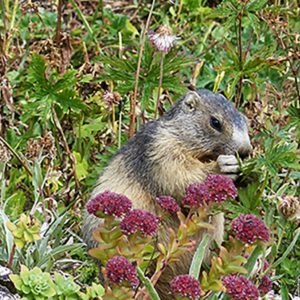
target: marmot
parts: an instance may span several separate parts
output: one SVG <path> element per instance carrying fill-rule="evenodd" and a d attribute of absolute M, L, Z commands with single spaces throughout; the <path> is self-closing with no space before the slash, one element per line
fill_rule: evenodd
<path fill-rule="evenodd" d="M 125 195 L 132 200 L 134 208 L 139 208 L 155 213 L 160 209 L 156 203 L 156 197 L 162 195 L 169 195 L 177 199 L 181 199 L 188 185 L 205 180 L 206 176 L 211 173 L 222 173 L 234 175 L 238 172 L 238 163 L 235 156 L 237 152 L 241 159 L 248 155 L 252 149 L 249 138 L 246 118 L 222 95 L 213 93 L 207 90 L 199 90 L 197 91 L 190 91 L 172 106 L 170 110 L 157 120 L 149 122 L 126 144 L 118 151 L 100 176 L 92 195 L 108 190 Z M 192 253 L 186 253 L 182 259 L 165 270 L 156 286 L 162 300 L 170 299 L 169 290 L 169 283 L 176 275 L 188 273 L 192 257 Z M 92 232 L 101 220 L 91 215 L 86 214 L 83 227 L 84 238 L 89 247 L 93 246 Z M 211 221 L 215 228 L 211 235 L 219 245 L 223 241 L 224 221 L 223 214 L 217 214 Z M 158 239 L 166 239 L 163 228 Z"/>

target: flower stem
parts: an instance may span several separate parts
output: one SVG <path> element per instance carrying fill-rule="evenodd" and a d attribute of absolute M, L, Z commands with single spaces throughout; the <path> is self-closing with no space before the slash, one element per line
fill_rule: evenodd
<path fill-rule="evenodd" d="M 13 261 L 14 256 L 16 248 L 16 244 L 14 243 L 9 256 L 8 268 L 11 269 L 12 269 Z"/>
<path fill-rule="evenodd" d="M 5 139 L 0 136 L 0 140 L 6 147 L 15 157 L 22 165 L 30 176 L 32 177 L 32 173 L 29 166 L 28 165 L 25 160 L 23 160 L 15 150 L 9 145 Z"/>
<path fill-rule="evenodd" d="M 243 60 L 242 41 L 242 23 L 243 9 L 238 15 L 238 25 L 237 32 L 238 44 L 239 64 L 239 69 L 241 73 L 238 85 L 237 98 L 236 96 L 235 106 L 238 108 L 240 104 L 242 94 L 243 80 L 243 73 L 242 75 L 243 69 Z"/>
<path fill-rule="evenodd" d="M 61 2 L 64 0 L 60 0 L 58 1 L 57 12 L 57 18 L 56 33 L 55 40 L 57 45 L 59 45 L 61 39 L 62 23 L 62 7 L 63 3 Z"/>
<path fill-rule="evenodd" d="M 84 26 L 88 32 L 88 33 L 92 38 L 95 44 L 97 52 L 100 53 L 101 53 L 101 49 L 99 44 L 96 38 L 93 30 L 89 24 L 86 18 L 82 12 L 80 8 L 75 1 L 76 0 L 70 0 L 71 3 L 75 11 L 76 12 L 83 23 Z"/>
<path fill-rule="evenodd" d="M 157 98 L 156 104 L 154 118 L 156 119 L 158 113 L 158 109 L 160 104 L 160 100 L 162 84 L 163 80 L 163 74 L 164 58 L 164 53 L 161 53 L 160 68 L 159 87 L 158 85 L 158 89 Z"/>
<path fill-rule="evenodd" d="M 142 40 L 139 52 L 137 67 L 135 78 L 135 86 L 133 95 L 130 98 L 130 118 L 129 133 L 129 137 L 133 136 L 135 132 L 136 112 L 136 104 L 138 89 L 139 79 L 141 67 L 143 51 L 144 49 L 146 38 L 146 34 L 148 30 L 150 23 L 151 17 L 154 9 L 155 1 L 156 0 L 153 0 L 152 3 L 146 23 L 144 30 L 142 33 Z"/>
<path fill-rule="evenodd" d="M 52 106 L 52 115 L 54 123 L 54 124 L 56 128 L 60 134 L 62 139 L 62 142 L 66 151 L 68 155 L 72 171 L 72 174 L 74 177 L 76 189 L 76 194 L 79 193 L 80 193 L 80 185 L 76 172 L 76 161 L 74 156 L 68 145 L 64 132 L 59 120 L 54 106 Z"/>

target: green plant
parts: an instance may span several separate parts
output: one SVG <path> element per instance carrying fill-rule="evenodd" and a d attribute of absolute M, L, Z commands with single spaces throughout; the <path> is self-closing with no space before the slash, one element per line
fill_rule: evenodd
<path fill-rule="evenodd" d="M 14 284 L 17 290 L 28 299 L 35 299 L 39 300 L 48 299 L 52 297 L 56 294 L 55 285 L 52 280 L 49 273 L 44 273 L 37 267 L 29 271 L 26 266 L 21 266 L 21 270 L 20 275 L 10 275 L 10 278 Z"/>
<path fill-rule="evenodd" d="M 131 120 L 137 120 L 137 127 L 154 118 L 157 104 L 161 115 L 190 86 L 221 92 L 234 101 L 247 116 L 255 155 L 242 165 L 243 176 L 239 190 L 239 201 L 227 201 L 220 207 L 212 209 L 212 214 L 224 209 L 227 218 L 225 242 L 229 239 L 230 221 L 242 214 L 254 214 L 262 217 L 272 231 L 273 245 L 266 250 L 273 274 L 275 292 L 285 300 L 292 295 L 297 296 L 296 281 L 299 276 L 298 218 L 296 213 L 290 218 L 290 201 L 299 195 L 299 108 L 299 47 L 297 34 L 300 29 L 298 2 L 294 0 L 289 1 L 229 0 L 220 1 L 198 0 L 151 1 L 124 1 L 117 8 L 114 2 L 108 4 L 104 1 L 72 1 L 65 6 L 62 1 L 28 1 L 0 0 L 0 241 L 0 263 L 10 267 L 18 275 L 20 263 L 32 270 L 36 265 L 43 271 L 64 271 L 79 279 L 78 284 L 91 284 L 97 280 L 97 266 L 90 262 L 80 237 L 81 211 L 97 178 L 115 152 L 127 141 Z M 33 217 L 40 226 L 42 239 L 25 243 L 22 249 L 15 246 L 19 241 L 8 228 L 8 221 L 16 225 L 22 214 Z M 164 57 L 150 45 L 148 37 L 150 31 L 156 32 L 161 25 L 167 25 L 177 37 L 176 46 Z M 157 259 L 160 254 L 149 244 L 144 251 L 145 259 L 141 266 L 142 273 L 151 259 Z M 119 92 L 120 98 L 111 111 L 104 99 L 105 92 Z M 136 112 L 132 114 L 131 104 L 136 104 Z M 210 277 L 206 264 L 200 264 Z M 217 293 L 210 295 L 212 300 L 218 297 Z M 136 68 L 141 60 L 140 73 Z M 178 236 L 174 233 L 174 246 Z M 27 232 L 27 225 L 20 231 Z M 194 268 L 192 274 L 196 274 L 198 269 Z M 198 254 L 204 251 L 201 245 Z M 216 249 L 216 258 L 221 253 Z"/>

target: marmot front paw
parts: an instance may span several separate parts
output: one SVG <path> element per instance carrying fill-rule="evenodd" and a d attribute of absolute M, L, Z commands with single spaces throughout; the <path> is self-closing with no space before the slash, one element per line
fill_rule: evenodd
<path fill-rule="evenodd" d="M 219 166 L 221 173 L 222 173 L 234 180 L 235 180 L 238 178 L 238 174 L 240 170 L 239 164 L 237 159 L 236 156 L 232 155 L 219 155 L 217 159 L 217 162 Z"/>

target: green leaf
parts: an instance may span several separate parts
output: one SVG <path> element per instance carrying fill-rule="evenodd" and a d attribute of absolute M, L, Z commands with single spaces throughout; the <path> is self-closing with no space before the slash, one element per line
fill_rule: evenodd
<path fill-rule="evenodd" d="M 189 271 L 189 275 L 190 275 L 197 279 L 199 278 L 200 271 L 203 259 L 206 252 L 206 250 L 210 240 L 210 238 L 208 234 L 205 234 L 202 239 L 199 245 L 198 246 L 196 251 L 193 257 Z"/>
<path fill-rule="evenodd" d="M 239 199 L 242 205 L 253 212 L 256 210 L 257 210 L 261 203 L 259 202 L 261 202 L 259 190 L 260 185 L 261 184 L 257 181 L 246 186 L 246 188 L 239 188 L 238 191 Z"/>
<path fill-rule="evenodd" d="M 257 261 L 259 256 L 262 254 L 263 248 L 261 245 L 257 245 L 256 247 L 251 254 L 244 268 L 247 270 L 247 277 L 249 277 Z"/>
<path fill-rule="evenodd" d="M 146 288 L 149 293 L 150 296 L 152 300 L 160 300 L 160 298 L 152 283 L 149 278 L 146 277 L 142 270 L 138 267 L 137 268 L 137 273 L 139 278 L 143 284 Z"/>
<path fill-rule="evenodd" d="M 258 12 L 264 8 L 264 7 L 268 2 L 268 0 L 253 0 L 255 1 L 251 1 L 247 8 L 248 11 Z"/>
<path fill-rule="evenodd" d="M 272 264 L 272 268 L 275 268 L 282 263 L 289 254 L 292 251 L 296 244 L 300 235 L 300 228 L 298 228 L 295 232 L 295 233 L 294 237 L 292 241 L 280 258 L 277 260 Z"/>
<path fill-rule="evenodd" d="M 290 299 L 288 289 L 285 283 L 281 283 L 281 287 L 280 291 L 281 299 L 284 300 L 288 300 Z"/>
<path fill-rule="evenodd" d="M 74 151 L 73 154 L 75 158 L 76 162 L 75 168 L 77 177 L 79 181 L 82 180 L 87 177 L 88 173 L 88 163 L 85 159 L 81 157 L 80 153 Z"/>

